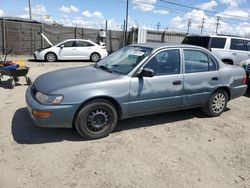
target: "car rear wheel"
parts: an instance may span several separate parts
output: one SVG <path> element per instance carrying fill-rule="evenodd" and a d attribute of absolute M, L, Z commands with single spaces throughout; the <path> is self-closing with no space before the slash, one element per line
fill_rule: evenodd
<path fill-rule="evenodd" d="M 57 61 L 57 57 L 55 53 L 51 52 L 48 52 L 45 56 L 45 60 L 48 62 L 53 62 Z"/>
<path fill-rule="evenodd" d="M 106 100 L 99 99 L 90 102 L 83 106 L 79 111 L 76 116 L 75 121 L 75 126 L 77 130 L 81 136 L 87 139 L 96 139 L 108 136 L 110 132 L 112 132 L 116 125 L 118 117 L 117 112 L 114 106 L 110 102 Z"/>
<path fill-rule="evenodd" d="M 101 58 L 101 56 L 97 53 L 93 53 L 92 55 L 91 53 L 90 60 L 94 62 L 98 62 Z"/>
<path fill-rule="evenodd" d="M 203 108 L 203 112 L 208 115 L 212 117 L 219 116 L 225 109 L 227 104 L 228 98 L 227 93 L 223 90 L 219 90 L 215 92 L 214 92 L 211 97 L 209 101 Z"/>

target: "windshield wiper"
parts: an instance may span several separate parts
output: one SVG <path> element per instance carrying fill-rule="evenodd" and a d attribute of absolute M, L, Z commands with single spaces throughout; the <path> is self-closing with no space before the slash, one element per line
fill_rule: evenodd
<path fill-rule="evenodd" d="M 101 69 L 111 73 L 113 73 L 112 69 L 111 69 L 106 66 L 102 65 L 98 65 L 99 69 L 100 67 Z"/>

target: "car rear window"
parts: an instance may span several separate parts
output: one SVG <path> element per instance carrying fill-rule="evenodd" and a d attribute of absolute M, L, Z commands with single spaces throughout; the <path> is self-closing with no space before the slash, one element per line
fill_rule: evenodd
<path fill-rule="evenodd" d="M 232 50 L 240 50 L 244 51 L 245 49 L 245 44 L 244 40 L 240 39 L 231 39 L 231 43 L 230 48 Z"/>
<path fill-rule="evenodd" d="M 185 38 L 182 42 L 182 44 L 187 44 L 199 46 L 203 47 L 208 49 L 210 38 L 211 37 L 201 37 L 191 36 L 193 37 L 189 36 L 191 37 L 185 37 Z"/>
<path fill-rule="evenodd" d="M 226 38 L 217 38 L 213 37 L 212 39 L 210 48 L 218 48 L 223 49 L 225 45 L 226 41 Z"/>

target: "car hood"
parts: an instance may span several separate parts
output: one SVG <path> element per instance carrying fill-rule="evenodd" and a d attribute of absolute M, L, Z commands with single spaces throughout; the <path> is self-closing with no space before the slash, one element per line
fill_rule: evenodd
<path fill-rule="evenodd" d="M 105 71 L 94 67 L 91 65 L 89 66 L 81 67 L 69 68 L 50 72 L 43 74 L 36 79 L 34 83 L 34 88 L 35 86 L 36 90 L 46 94 L 58 89 L 71 86 L 76 85 L 88 84 L 96 82 L 101 82 L 116 79 L 121 76 L 119 74 L 111 73 Z"/>

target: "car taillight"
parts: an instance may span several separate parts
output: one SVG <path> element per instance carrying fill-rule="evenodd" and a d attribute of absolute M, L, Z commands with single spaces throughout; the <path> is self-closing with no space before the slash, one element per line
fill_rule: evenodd
<path fill-rule="evenodd" d="M 242 79 L 242 84 L 247 84 L 247 75 L 245 74 Z"/>

